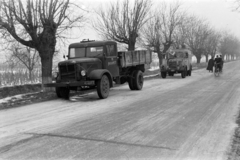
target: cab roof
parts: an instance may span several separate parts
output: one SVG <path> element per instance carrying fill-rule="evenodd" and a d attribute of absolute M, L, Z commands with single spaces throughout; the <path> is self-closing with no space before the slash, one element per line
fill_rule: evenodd
<path fill-rule="evenodd" d="M 82 42 L 74 43 L 70 44 L 69 47 L 70 48 L 76 48 L 89 47 L 93 47 L 102 46 L 108 44 L 116 44 L 114 45 L 118 44 L 114 41 L 80 41 Z"/>
<path fill-rule="evenodd" d="M 183 48 L 179 49 L 173 49 L 174 52 L 179 52 L 177 51 L 182 52 L 188 52 L 188 54 L 192 54 L 191 50 L 190 50 L 186 48 Z"/>

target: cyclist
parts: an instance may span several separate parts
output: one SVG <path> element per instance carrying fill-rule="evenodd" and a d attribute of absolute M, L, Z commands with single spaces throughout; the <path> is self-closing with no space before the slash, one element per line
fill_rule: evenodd
<path fill-rule="evenodd" d="M 222 58 L 221 57 L 217 55 L 214 61 L 215 63 L 215 71 L 217 67 L 218 68 L 219 68 L 220 73 L 222 70 Z"/>

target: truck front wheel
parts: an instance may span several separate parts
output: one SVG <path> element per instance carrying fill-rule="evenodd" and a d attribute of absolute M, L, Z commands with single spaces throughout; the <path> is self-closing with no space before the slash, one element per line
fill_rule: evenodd
<path fill-rule="evenodd" d="M 100 99 L 104 99 L 108 97 L 110 88 L 110 84 L 109 79 L 107 75 L 103 75 L 100 80 L 97 81 L 97 92 Z"/>
<path fill-rule="evenodd" d="M 142 71 L 138 70 L 134 72 L 133 77 L 134 77 L 133 80 L 133 86 L 135 90 L 141 90 L 143 86 L 144 80 Z"/>
<path fill-rule="evenodd" d="M 59 87 L 59 93 L 61 94 L 59 94 L 61 98 L 68 99 L 69 99 L 69 96 L 70 92 L 69 88 L 63 87 Z"/>
<path fill-rule="evenodd" d="M 185 78 L 187 73 L 186 69 L 184 69 L 181 73 L 181 77 L 184 78 Z"/>
<path fill-rule="evenodd" d="M 188 76 L 191 76 L 191 70 L 187 71 L 188 73 L 187 72 Z"/>

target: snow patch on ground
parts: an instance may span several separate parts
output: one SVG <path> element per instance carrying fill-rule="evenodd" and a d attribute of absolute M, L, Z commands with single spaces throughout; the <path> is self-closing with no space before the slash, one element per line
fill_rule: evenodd
<path fill-rule="evenodd" d="M 17 95 L 8 97 L 1 99 L 0 100 L 0 104 L 4 103 L 8 103 L 10 101 L 15 101 L 21 99 L 25 98 L 23 97 L 31 94 L 39 93 L 37 92 L 33 92 L 35 93 L 30 93 Z"/>

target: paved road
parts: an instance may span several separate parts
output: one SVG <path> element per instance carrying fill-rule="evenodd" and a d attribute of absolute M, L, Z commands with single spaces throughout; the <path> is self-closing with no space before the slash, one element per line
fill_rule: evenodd
<path fill-rule="evenodd" d="M 240 62 L 238 61 L 225 64 L 224 72 L 221 76 L 216 78 L 212 73 L 208 73 L 205 69 L 194 71 L 191 77 L 183 79 L 178 75 L 164 79 L 158 78 L 145 81 L 144 88 L 142 91 L 130 91 L 127 85 L 112 88 L 109 98 L 104 100 L 99 100 L 96 93 L 80 96 L 71 97 L 71 101 L 60 100 L 56 100 L 0 111 L 0 159 L 102 159 L 161 159 L 165 160 L 170 159 L 174 160 L 177 159 L 219 160 L 226 159 L 234 129 L 236 127 L 235 120 L 239 109 L 240 99 Z"/>

